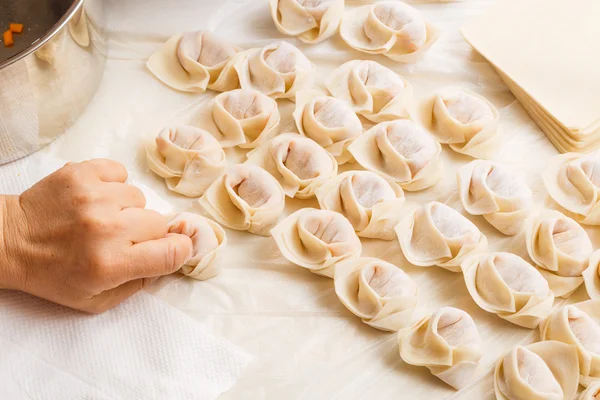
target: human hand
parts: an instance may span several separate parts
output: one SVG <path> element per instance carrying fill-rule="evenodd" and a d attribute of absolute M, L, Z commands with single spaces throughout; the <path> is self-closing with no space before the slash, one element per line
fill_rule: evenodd
<path fill-rule="evenodd" d="M 101 312 L 116 305 L 160 276 L 177 271 L 193 253 L 191 239 L 184 235 L 168 234 L 167 219 L 157 212 L 145 209 L 145 197 L 139 189 L 124 183 L 128 173 L 121 164 L 109 160 L 97 159 L 80 163 L 70 163 L 39 182 L 20 196 L 5 196 L 4 204 L 3 230 L 0 234 L 0 287 L 20 290 L 72 308 L 94 313 Z"/>

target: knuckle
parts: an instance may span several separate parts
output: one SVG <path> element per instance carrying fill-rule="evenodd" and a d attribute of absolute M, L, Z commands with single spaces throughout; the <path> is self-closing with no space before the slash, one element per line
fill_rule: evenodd
<path fill-rule="evenodd" d="M 77 192 L 72 195 L 73 203 L 78 206 L 86 206 L 98 202 L 99 198 L 97 194 L 91 191 L 81 191 Z"/>
<path fill-rule="evenodd" d="M 165 247 L 164 258 L 164 265 L 165 271 L 171 272 L 176 270 L 181 266 L 178 263 L 178 249 L 176 245 L 170 241 L 168 241 Z"/>
<path fill-rule="evenodd" d="M 114 235 L 122 230 L 122 222 L 118 218 L 104 217 L 91 212 L 89 213 L 82 213 L 79 218 L 79 220 L 81 227 L 84 232 L 97 235 L 110 236 Z"/>

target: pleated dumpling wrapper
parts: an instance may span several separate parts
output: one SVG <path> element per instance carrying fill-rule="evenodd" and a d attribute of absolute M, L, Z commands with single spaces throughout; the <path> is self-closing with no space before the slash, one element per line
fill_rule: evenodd
<path fill-rule="evenodd" d="M 256 148 L 262 143 L 277 135 L 280 121 L 280 114 L 277 103 L 275 100 L 260 92 L 252 89 L 238 89 L 219 94 L 205 106 L 201 106 L 194 120 L 193 125 L 200 126 L 212 134 L 224 148 L 236 146 L 243 148 Z"/>
<path fill-rule="evenodd" d="M 522 230 L 524 221 L 533 211 L 534 204 L 532 192 L 520 176 L 513 173 L 510 169 L 492 161 L 482 160 L 476 160 L 459 169 L 457 176 L 458 180 L 458 193 L 463 206 L 470 215 L 482 215 L 488 222 L 505 235 L 515 235 Z"/>
<path fill-rule="evenodd" d="M 596 300 L 600 300 L 600 250 L 596 250 L 591 254 L 588 267 L 584 270 L 583 274 L 584 282 L 587 293 L 590 298 Z"/>
<path fill-rule="evenodd" d="M 400 119 L 409 119 L 413 98 L 413 89 L 411 84 L 403 77 L 375 61 L 367 60 L 353 60 L 343 64 L 331 73 L 326 83 L 327 88 L 333 96 L 348 103 L 353 111 L 371 121 L 377 123 Z"/>
<path fill-rule="evenodd" d="M 579 369 L 576 347 L 555 341 L 542 341 L 525 346 L 517 345 L 504 357 L 497 362 L 494 375 L 494 389 L 497 400 L 569 400 L 575 397 L 579 383 Z"/>
<path fill-rule="evenodd" d="M 565 153 L 552 159 L 549 166 L 542 173 L 542 178 L 550 197 L 575 219 L 583 224 L 592 225 L 600 225 L 600 157 L 575 153 Z"/>
<path fill-rule="evenodd" d="M 597 380 L 590 384 L 585 390 L 580 393 L 579 397 L 577 397 L 577 400 L 600 400 L 600 380 Z"/>
<path fill-rule="evenodd" d="M 181 126 L 172 128 L 166 128 L 161 131 L 154 141 L 146 146 L 147 163 L 150 169 L 155 173 L 166 180 L 167 185 L 170 190 L 191 197 L 200 197 L 210 185 L 224 172 L 227 167 L 226 155 L 217 140 L 209 133 L 201 129 L 189 126 Z"/>
<path fill-rule="evenodd" d="M 174 35 L 156 52 L 148 60 L 147 67 L 157 78 L 167 85 L 179 91 L 202 93 L 208 89 L 218 91 L 228 91 L 239 87 L 239 80 L 233 66 L 235 57 L 242 50 L 221 40 L 210 32 L 199 31 Z"/>
<path fill-rule="evenodd" d="M 303 199 L 314 198 L 316 190 L 330 179 L 337 175 L 338 167 L 336 160 L 324 149 L 312 140 L 294 133 L 286 133 L 275 137 L 249 153 L 247 163 L 258 165 L 270 173 L 281 185 L 285 193 L 289 197 Z"/>
<path fill-rule="evenodd" d="M 500 317 L 514 324 L 531 329 L 535 328 L 550 314 L 554 300 L 554 296 L 547 282 L 537 269 L 520 257 L 514 254 L 503 252 L 498 252 L 481 255 L 476 255 L 465 260 L 461 266 L 468 291 L 477 305 L 485 311 L 496 314 Z"/>
<path fill-rule="evenodd" d="M 376 258 L 357 258 L 343 261 L 335 265 L 334 280 L 335 291 L 339 299 L 347 309 L 360 318 L 365 323 L 377 329 L 388 331 L 397 331 L 411 323 L 410 318 L 417 304 L 418 288 L 411 278 L 400 268 L 392 264 Z"/>
<path fill-rule="evenodd" d="M 332 211 L 305 208 L 294 212 L 272 229 L 271 234 L 283 256 L 291 262 L 307 269 L 316 274 L 332 278 L 334 273 L 334 264 L 341 261 L 359 257 L 362 250 L 362 245 L 351 224 L 343 215 Z"/>
<path fill-rule="evenodd" d="M 425 20 L 419 10 L 401 1 L 381 1 L 374 4 L 360 7 L 350 10 L 344 16 L 340 28 L 341 37 L 348 45 L 356 50 L 371 54 L 382 54 L 397 62 L 408 63 L 414 63 L 420 60 L 437 39 L 439 35 L 439 31 Z"/>
<path fill-rule="evenodd" d="M 580 383 L 587 387 L 592 381 L 600 379 L 600 301 L 596 300 L 589 300 L 584 302 L 567 305 L 553 312 L 540 326 L 540 336 L 541 340 L 553 340 L 576 346 L 578 355 L 579 363 Z"/>
<path fill-rule="evenodd" d="M 288 42 L 280 41 L 261 48 L 251 49 L 236 57 L 235 68 L 238 74 L 241 87 L 247 89 L 255 89 L 275 99 L 282 98 L 293 99 L 297 91 L 311 86 L 314 79 L 315 67 L 309 59 L 297 48 Z"/>
<path fill-rule="evenodd" d="M 309 44 L 314 44 L 322 42 L 335 34 L 339 27 L 344 10 L 344 0 L 268 0 L 272 18 L 279 32 L 287 35 L 296 36 L 302 41 Z"/>
<path fill-rule="evenodd" d="M 545 210 L 540 213 L 534 215 L 526 220 L 525 224 L 526 244 L 529 255 L 550 285 L 551 289 L 557 297 L 567 297 L 583 283 L 582 273 L 588 266 L 590 257 L 593 251 L 592 243 L 585 230 L 574 220 L 555 210 Z"/>
<path fill-rule="evenodd" d="M 199 201 L 205 210 L 219 223 L 232 229 L 246 231 L 259 235 L 268 236 L 270 230 L 277 222 L 285 207 L 285 195 L 281 186 L 273 176 L 263 169 L 257 166 L 249 164 L 239 164 L 231 167 L 209 187 Z"/>
<path fill-rule="evenodd" d="M 402 217 L 403 213 L 402 209 L 405 200 L 403 191 L 399 185 L 375 173 L 368 171 L 347 171 L 330 180 L 315 191 L 321 209 L 335 211 L 344 215 L 351 223 L 359 236 L 363 237 L 387 240 L 393 240 L 395 236 L 394 228 Z"/>
<path fill-rule="evenodd" d="M 327 96 L 317 90 L 303 90 L 296 93 L 296 108 L 293 115 L 298 131 L 303 135 L 312 139 L 333 155 L 340 164 L 347 162 L 352 157 L 346 150 L 352 141 L 363 133 L 363 127 L 359 118 L 345 102 L 336 98 Z"/>
<path fill-rule="evenodd" d="M 500 114 L 494 105 L 482 96 L 467 90 L 445 90 L 434 97 L 433 102 L 428 104 L 425 114 L 425 125 L 430 127 L 438 141 L 449 145 L 451 149 L 459 153 L 468 155 L 475 158 L 488 158 L 492 153 L 497 143 L 494 139 L 498 130 Z"/>
<path fill-rule="evenodd" d="M 434 185 L 441 179 L 441 146 L 429 133 L 415 123 L 409 120 L 396 120 L 378 124 L 357 138 L 348 148 L 355 160 L 364 168 L 370 171 L 378 173 L 398 183 L 404 190 L 413 191 L 421 190 Z"/>
<path fill-rule="evenodd" d="M 474 224 L 456 210 L 444 204 L 434 201 L 421 206 L 404 217 L 395 229 L 404 255 L 409 262 L 417 266 L 431 266 L 436 265 L 453 272 L 459 272 L 461 263 L 469 256 L 487 250 L 487 239 Z"/>
<path fill-rule="evenodd" d="M 451 307 L 444 307 L 417 322 L 411 327 L 399 332 L 400 350 L 400 356 L 407 364 L 427 367 L 431 373 L 455 389 L 459 390 L 473 381 L 478 366 L 482 356 L 481 339 L 475 323 L 469 314 L 463 310 Z"/>
<path fill-rule="evenodd" d="M 198 280 L 205 280 L 214 277 L 218 272 L 217 266 L 215 262 L 218 255 L 222 251 L 226 244 L 227 240 L 225 232 L 222 227 L 213 221 L 197 214 L 186 212 L 182 212 L 173 216 L 168 223 L 168 232 L 186 235 L 191 238 L 193 247 L 193 256 L 181 267 L 181 272 L 185 275 Z"/>

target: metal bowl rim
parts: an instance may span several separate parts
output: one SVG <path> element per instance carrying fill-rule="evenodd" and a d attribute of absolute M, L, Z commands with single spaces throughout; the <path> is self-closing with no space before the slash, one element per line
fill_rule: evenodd
<path fill-rule="evenodd" d="M 74 0 L 73 2 L 67 11 L 53 26 L 46 34 L 37 40 L 29 47 L 4 61 L 0 61 L 0 70 L 10 65 L 23 59 L 37 50 L 50 40 L 64 28 L 83 4 L 85 0 Z"/>

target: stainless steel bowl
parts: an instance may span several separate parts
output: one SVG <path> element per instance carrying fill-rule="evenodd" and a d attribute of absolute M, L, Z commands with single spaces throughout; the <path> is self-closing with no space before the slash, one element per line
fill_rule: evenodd
<path fill-rule="evenodd" d="M 106 36 L 103 0 L 0 0 L 0 32 L 6 30 L 10 22 L 24 23 L 23 34 L 15 34 L 15 44 L 10 48 L 0 42 L 0 165 L 30 154 L 50 142 L 74 123 L 94 96 L 103 74 L 106 55 Z"/>

